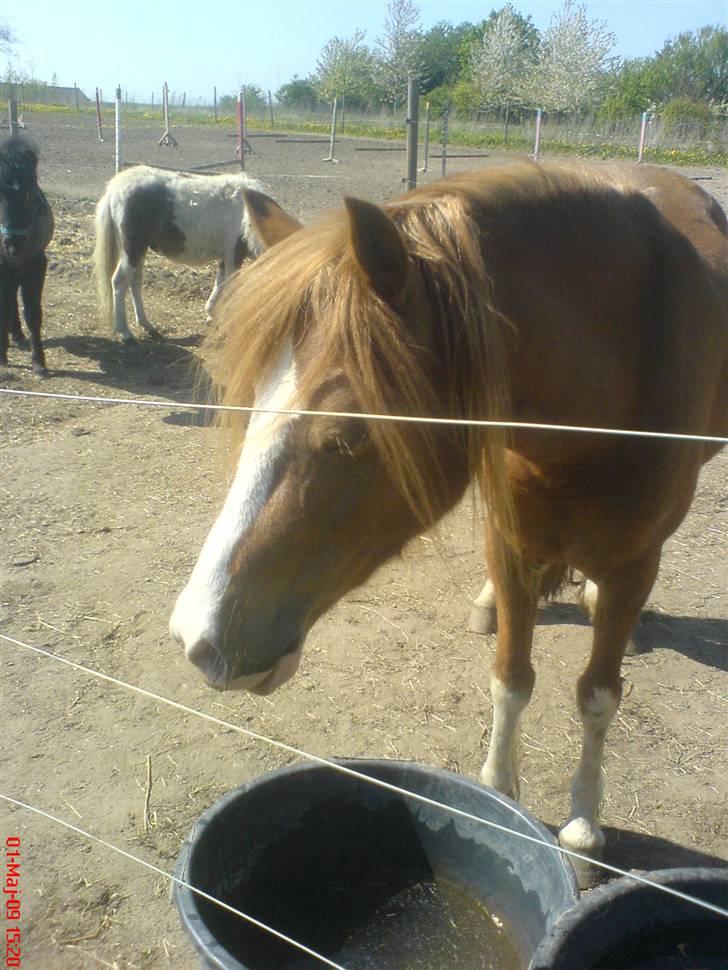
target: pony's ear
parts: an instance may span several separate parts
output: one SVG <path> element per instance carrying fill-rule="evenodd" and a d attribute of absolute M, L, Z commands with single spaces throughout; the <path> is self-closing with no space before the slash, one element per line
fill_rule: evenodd
<path fill-rule="evenodd" d="M 374 291 L 392 306 L 396 307 L 403 301 L 409 276 L 409 262 L 403 240 L 396 225 L 379 206 L 347 196 L 344 200 L 349 218 L 350 238 L 353 253 L 360 268 Z"/>
<path fill-rule="evenodd" d="M 250 189 L 244 189 L 243 193 L 246 206 L 256 237 L 265 249 L 269 248 L 288 237 L 301 228 L 301 223 L 282 209 L 273 199 L 263 193 Z"/>

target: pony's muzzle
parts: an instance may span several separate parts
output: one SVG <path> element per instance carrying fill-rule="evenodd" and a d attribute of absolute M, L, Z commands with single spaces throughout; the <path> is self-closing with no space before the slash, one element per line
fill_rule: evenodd
<path fill-rule="evenodd" d="M 265 669 L 236 676 L 224 654 L 211 640 L 202 635 L 187 641 L 184 635 L 178 627 L 173 616 L 170 626 L 170 635 L 185 651 L 186 658 L 199 669 L 211 687 L 220 690 L 244 690 L 263 695 L 271 693 L 291 678 L 297 671 L 302 655 L 303 643 L 297 639 L 289 643 L 287 652 L 279 656 Z"/>
<path fill-rule="evenodd" d="M 14 236 L 6 236 L 8 235 L 2 237 L 2 252 L 4 256 L 10 259 L 18 258 L 22 255 L 24 248 L 24 241 Z"/>
<path fill-rule="evenodd" d="M 172 631 L 173 638 L 185 648 L 186 658 L 200 670 L 211 686 L 223 689 L 227 685 L 229 678 L 229 672 L 227 662 L 220 652 L 211 642 L 202 638 L 192 643 L 189 647 L 184 643 L 184 638 Z"/>

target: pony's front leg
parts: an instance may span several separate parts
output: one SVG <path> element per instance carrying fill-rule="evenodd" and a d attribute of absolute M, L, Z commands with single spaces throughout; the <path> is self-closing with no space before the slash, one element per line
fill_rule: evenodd
<path fill-rule="evenodd" d="M 631 634 L 657 575 L 660 553 L 659 549 L 637 562 L 621 569 L 599 582 L 597 595 L 593 605 L 593 643 L 589 662 L 577 685 L 577 704 L 583 727 L 583 737 L 580 761 L 572 780 L 570 813 L 567 822 L 558 834 L 563 847 L 597 860 L 602 857 L 605 838 L 599 826 L 599 814 L 603 793 L 602 765 L 606 733 L 619 707 L 622 692 L 621 663 Z M 598 869 L 586 863 L 573 860 L 582 889 L 594 883 Z"/>
<path fill-rule="evenodd" d="M 212 316 L 215 304 L 219 296 L 227 276 L 226 269 L 226 261 L 220 261 L 216 273 L 216 277 L 214 286 L 206 303 L 205 310 L 208 323 L 212 321 Z"/>
<path fill-rule="evenodd" d="M 13 343 L 16 347 L 26 350 L 29 348 L 29 343 L 22 330 L 18 307 L 17 296 L 13 302 L 9 323 L 9 333 Z"/>
<path fill-rule="evenodd" d="M 24 271 L 21 283 L 21 291 L 24 315 L 30 336 L 32 369 L 34 374 L 39 377 L 46 377 L 48 374 L 41 336 L 42 320 L 42 294 L 47 268 L 47 258 L 44 252 L 38 255 Z"/>
<path fill-rule="evenodd" d="M 12 314 L 12 307 L 16 299 L 16 291 L 14 285 L 12 288 L 6 280 L 2 279 L 2 274 L 0 270 L 0 366 L 7 366 L 8 362 L 8 353 L 10 322 Z"/>
<path fill-rule="evenodd" d="M 491 674 L 491 693 L 493 704 L 493 721 L 487 758 L 481 773 L 482 782 L 511 797 L 519 798 L 518 764 L 518 748 L 520 736 L 520 717 L 531 698 L 535 677 L 530 658 L 538 600 L 538 574 L 522 561 L 516 560 L 513 551 L 488 529 L 486 556 L 498 611 L 498 629 L 495 659 Z"/>

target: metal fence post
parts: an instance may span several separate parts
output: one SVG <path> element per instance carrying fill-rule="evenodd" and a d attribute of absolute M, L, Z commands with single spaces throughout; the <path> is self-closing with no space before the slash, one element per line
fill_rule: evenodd
<path fill-rule="evenodd" d="M 536 117 L 536 125 L 535 140 L 533 158 L 537 161 L 539 154 L 541 137 L 542 117 L 542 109 L 538 109 Z"/>
<path fill-rule="evenodd" d="M 419 170 L 422 174 L 428 172 L 429 154 L 430 115 L 430 101 L 426 102 L 425 115 L 425 128 L 423 152 L 424 156 L 424 162 L 423 167 Z"/>
<path fill-rule="evenodd" d="M 121 87 L 117 86 L 116 90 L 115 107 L 115 172 L 119 173 L 121 169 Z"/>
<path fill-rule="evenodd" d="M 443 177 L 446 175 L 447 161 L 448 131 L 449 119 L 449 105 L 445 105 L 443 116 L 442 138 L 441 147 L 441 174 Z"/>
<path fill-rule="evenodd" d="M 648 120 L 648 113 L 643 111 L 641 119 L 641 126 L 639 143 L 638 154 L 638 163 L 642 163 L 643 161 L 646 136 L 646 132 Z"/>
<path fill-rule="evenodd" d="M 9 119 L 9 130 L 10 138 L 18 134 L 20 129 L 20 125 L 18 113 L 18 105 L 16 99 L 10 99 L 8 103 Z"/>
<path fill-rule="evenodd" d="M 409 191 L 416 188 L 417 182 L 418 129 L 419 123 L 419 95 L 417 78 L 411 75 L 408 78 L 407 119 L 407 175 L 405 180 Z"/>

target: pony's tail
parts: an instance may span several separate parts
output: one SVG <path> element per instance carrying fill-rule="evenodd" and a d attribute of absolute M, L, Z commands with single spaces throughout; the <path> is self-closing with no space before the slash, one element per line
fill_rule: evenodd
<path fill-rule="evenodd" d="M 116 231 L 111 213 L 109 195 L 107 191 L 102 197 L 97 205 L 95 219 L 95 246 L 93 259 L 94 275 L 96 280 L 100 321 L 110 328 L 113 326 L 113 297 L 111 280 L 118 261 L 119 249 Z"/>

